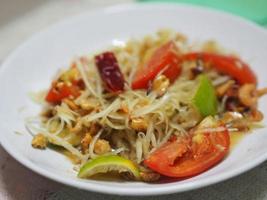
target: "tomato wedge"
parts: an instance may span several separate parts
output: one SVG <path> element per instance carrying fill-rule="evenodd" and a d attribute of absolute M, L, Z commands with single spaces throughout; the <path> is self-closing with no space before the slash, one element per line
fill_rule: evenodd
<path fill-rule="evenodd" d="M 52 86 L 48 92 L 47 96 L 46 96 L 45 100 L 50 103 L 60 103 L 62 100 L 63 99 L 71 96 L 75 98 L 79 96 L 80 94 L 80 90 L 81 90 L 79 86 L 74 82 L 70 84 L 69 84 L 62 82 L 62 84 L 57 87 L 56 88 L 57 83 L 52 84 Z"/>
<path fill-rule="evenodd" d="M 186 61 L 190 60 L 190 61 L 199 59 L 206 63 L 210 63 L 209 64 L 220 72 L 229 75 L 235 79 L 241 84 L 250 83 L 257 84 L 257 80 L 256 76 L 249 66 L 244 62 L 238 58 L 231 56 L 227 56 L 210 53 L 200 52 L 195 52 L 191 53 L 188 53 L 183 56 L 183 60 Z"/>
<path fill-rule="evenodd" d="M 159 173 L 166 176 L 180 178 L 185 177 L 189 177 L 200 173 L 207 170 L 219 162 L 225 157 L 229 150 L 230 140 L 229 134 L 226 128 L 222 126 L 216 128 L 219 129 L 215 132 L 197 133 L 193 133 L 191 137 L 181 140 L 178 139 L 169 141 L 162 146 L 150 155 L 144 162 L 146 166 Z"/>
<path fill-rule="evenodd" d="M 180 74 L 181 70 L 180 59 L 178 55 L 178 49 L 173 41 L 170 41 L 162 46 L 153 53 L 147 64 L 140 68 L 135 75 L 134 79 L 132 83 L 132 88 L 135 89 L 144 89 L 148 88 L 149 84 L 150 81 L 154 79 L 157 75 L 159 73 L 163 70 L 164 70 L 163 74 L 173 82 L 177 77 Z"/>

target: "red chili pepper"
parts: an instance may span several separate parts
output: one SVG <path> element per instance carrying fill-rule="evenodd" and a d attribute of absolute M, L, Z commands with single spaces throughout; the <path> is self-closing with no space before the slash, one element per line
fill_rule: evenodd
<path fill-rule="evenodd" d="M 192 52 L 194 53 L 189 53 L 184 55 L 183 58 L 184 61 L 191 61 L 199 59 L 206 63 L 208 63 L 213 67 L 220 72 L 228 75 L 232 77 L 237 80 L 240 84 L 250 83 L 257 84 L 257 77 L 248 65 L 238 58 L 231 56 L 227 56 L 210 53 L 200 52 Z"/>
<path fill-rule="evenodd" d="M 107 90 L 111 92 L 119 92 L 123 91 L 124 87 L 124 78 L 119 67 L 117 60 L 113 52 L 105 52 L 101 54 L 96 56 L 95 58 L 95 62 L 99 72 L 101 78 L 105 85 Z"/>

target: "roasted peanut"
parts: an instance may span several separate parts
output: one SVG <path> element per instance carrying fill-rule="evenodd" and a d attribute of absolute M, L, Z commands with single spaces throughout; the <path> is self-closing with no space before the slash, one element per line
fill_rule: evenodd
<path fill-rule="evenodd" d="M 63 102 L 66 103 L 71 110 L 76 110 L 80 108 L 75 104 L 73 100 L 68 99 L 64 99 Z"/>
<path fill-rule="evenodd" d="M 122 111 L 127 114 L 128 112 L 129 114 L 129 109 L 126 103 L 124 102 L 122 102 L 121 105 L 121 111 Z"/>
<path fill-rule="evenodd" d="M 44 149 L 46 148 L 48 143 L 47 138 L 42 134 L 40 133 L 36 135 L 35 134 L 34 138 L 33 138 L 31 143 L 34 148 Z"/>
<path fill-rule="evenodd" d="M 109 142 L 103 139 L 98 139 L 96 142 L 94 147 L 94 151 L 95 153 L 100 155 L 111 151 L 111 146 L 110 148 Z"/>
<path fill-rule="evenodd" d="M 135 118 L 131 119 L 130 123 L 130 127 L 135 130 L 138 131 L 144 131 L 146 130 L 148 125 L 147 121 L 143 118 L 139 117 L 140 118 Z"/>
<path fill-rule="evenodd" d="M 161 75 L 159 76 L 153 81 L 152 86 L 152 90 L 155 91 L 158 96 L 161 96 L 166 93 L 167 90 L 170 84 L 170 82 L 168 78 L 164 75 Z"/>
<path fill-rule="evenodd" d="M 91 137 L 90 133 L 86 133 L 82 140 L 81 141 L 82 152 L 85 153 L 88 148 L 90 143 L 92 140 L 92 135 Z"/>
<path fill-rule="evenodd" d="M 88 99 L 82 99 L 80 105 L 82 109 L 89 111 L 94 109 L 94 107 L 95 109 L 97 105 L 98 104 L 93 102 Z"/>

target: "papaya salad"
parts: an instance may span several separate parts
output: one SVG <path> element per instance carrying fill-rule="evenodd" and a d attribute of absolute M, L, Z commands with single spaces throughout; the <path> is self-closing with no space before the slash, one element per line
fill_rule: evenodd
<path fill-rule="evenodd" d="M 80 178 L 92 178 L 97 174 L 103 174 L 108 175 L 115 172 L 120 175 L 123 179 L 149 182 L 156 181 L 163 177 L 184 178 L 197 175 L 211 168 L 223 160 L 229 153 L 231 141 L 231 135 L 238 133 L 244 134 L 257 127 L 259 122 L 263 119 L 263 113 L 257 109 L 258 99 L 267 93 L 267 88 L 257 88 L 257 77 L 248 64 L 235 54 L 228 52 L 213 41 L 209 41 L 199 44 L 190 44 L 186 37 L 182 34 L 167 30 L 160 30 L 156 34 L 150 35 L 138 40 L 133 38 L 127 42 L 90 55 L 77 58 L 70 64 L 69 68 L 61 70 L 53 80 L 50 87 L 43 97 L 42 109 L 38 125 L 33 125 L 33 121 L 27 121 L 26 125 L 33 135 L 32 147 L 42 149 L 54 146 L 64 149 L 75 159 L 74 168 Z"/>

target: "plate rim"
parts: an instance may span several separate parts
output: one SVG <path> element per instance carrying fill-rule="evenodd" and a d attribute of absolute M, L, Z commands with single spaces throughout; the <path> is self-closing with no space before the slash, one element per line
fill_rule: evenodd
<path fill-rule="evenodd" d="M 246 165 L 235 169 L 229 172 L 224 172 L 216 176 L 211 177 L 199 183 L 186 183 L 178 187 L 174 184 L 170 185 L 166 183 L 159 188 L 142 188 L 141 192 L 137 187 L 135 188 L 124 188 L 101 185 L 97 183 L 83 182 L 76 181 L 75 179 L 68 177 L 63 177 L 49 171 L 36 165 L 22 155 L 16 150 L 12 150 L 12 145 L 0 133 L 0 143 L 4 150 L 21 164 L 37 174 L 57 182 L 73 187 L 93 192 L 103 193 L 117 195 L 139 196 L 160 195 L 183 192 L 208 186 L 231 178 L 239 175 L 255 167 L 267 160 L 267 152 Z M 128 3 L 96 9 L 90 11 L 86 11 L 80 14 L 71 16 L 52 24 L 30 36 L 29 38 L 25 40 L 12 51 L 3 61 L 0 68 L 0 78 L 5 75 L 5 70 L 7 70 L 10 62 L 12 62 L 13 58 L 29 43 L 37 39 L 54 28 L 70 23 L 81 18 L 99 13 L 109 14 L 116 13 L 127 10 L 145 9 L 149 9 L 153 8 L 158 9 L 168 9 L 171 7 L 183 7 L 186 9 L 191 8 L 207 12 L 233 20 L 251 27 L 252 28 L 265 34 L 267 39 L 267 30 L 253 22 L 232 14 L 226 12 L 205 7 L 182 3 Z M 0 127 L 1 129 L 3 121 L 1 122 Z"/>

